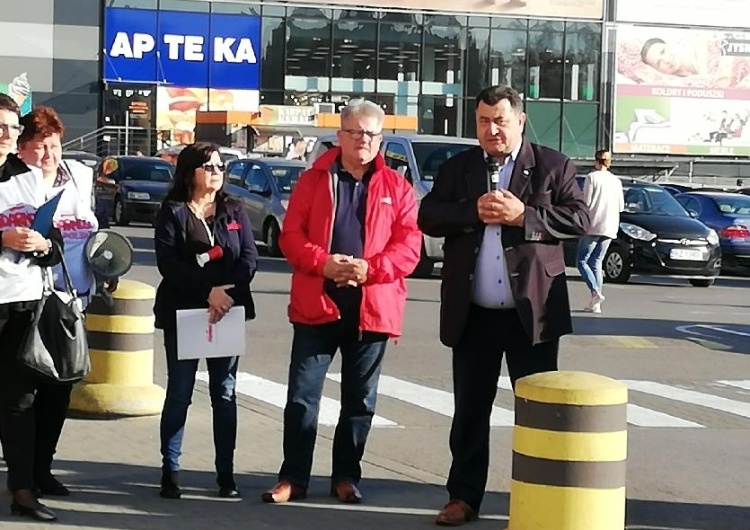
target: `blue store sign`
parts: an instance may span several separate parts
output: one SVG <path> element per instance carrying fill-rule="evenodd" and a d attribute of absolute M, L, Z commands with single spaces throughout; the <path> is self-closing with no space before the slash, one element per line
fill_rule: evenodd
<path fill-rule="evenodd" d="M 105 42 L 104 77 L 107 82 L 158 83 L 179 86 L 258 90 L 260 73 L 260 40 L 261 24 L 259 16 L 228 15 L 117 8 L 107 8 L 105 16 Z"/>

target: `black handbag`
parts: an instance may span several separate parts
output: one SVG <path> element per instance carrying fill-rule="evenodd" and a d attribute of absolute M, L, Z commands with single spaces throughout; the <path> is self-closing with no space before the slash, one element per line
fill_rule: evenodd
<path fill-rule="evenodd" d="M 76 291 L 73 286 L 64 257 L 61 262 L 65 286 L 65 292 L 55 290 L 50 268 L 42 268 L 45 286 L 42 297 L 35 308 L 33 321 L 21 348 L 19 362 L 23 366 L 46 382 L 68 384 L 80 381 L 91 369 L 83 312 Z"/>

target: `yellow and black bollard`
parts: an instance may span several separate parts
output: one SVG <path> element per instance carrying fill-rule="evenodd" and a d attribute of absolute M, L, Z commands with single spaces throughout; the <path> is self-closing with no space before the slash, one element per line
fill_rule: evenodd
<path fill-rule="evenodd" d="M 526 377 L 516 381 L 515 424 L 513 439 L 513 460 L 508 530 L 623 530 L 625 525 L 627 434 L 627 386 L 608 377 L 582 372 L 549 372 Z"/>
<path fill-rule="evenodd" d="M 159 414 L 163 406 L 165 391 L 153 383 L 154 331 L 153 307 L 155 291 L 150 285 L 130 280 L 121 280 L 116 291 L 112 296 L 113 302 L 110 306 L 100 297 L 94 297 L 87 311 L 86 325 L 92 368 L 90 373 L 73 390 L 70 407 L 71 412 L 87 416 L 142 416 Z"/>

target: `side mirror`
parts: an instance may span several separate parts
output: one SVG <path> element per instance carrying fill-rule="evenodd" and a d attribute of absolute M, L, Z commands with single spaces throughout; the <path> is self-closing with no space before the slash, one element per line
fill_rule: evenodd
<path fill-rule="evenodd" d="M 688 213 L 691 218 L 696 219 L 698 218 L 698 214 L 696 211 L 692 210 L 688 210 Z"/>

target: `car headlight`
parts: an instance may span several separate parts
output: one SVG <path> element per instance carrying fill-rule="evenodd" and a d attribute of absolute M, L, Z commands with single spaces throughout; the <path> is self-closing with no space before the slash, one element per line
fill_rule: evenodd
<path fill-rule="evenodd" d="M 645 241 L 650 241 L 656 238 L 657 235 L 639 226 L 633 224 L 627 223 L 620 223 L 620 228 L 625 234 L 634 239 Z"/>
<path fill-rule="evenodd" d="M 710 229 L 709 234 L 708 232 L 707 239 L 708 243 L 714 246 L 719 245 L 720 241 L 719 237 L 716 231 L 712 229 Z"/>
<path fill-rule="evenodd" d="M 136 192 L 131 191 L 127 192 L 127 198 L 133 200 L 150 200 L 150 194 L 146 192 Z"/>

